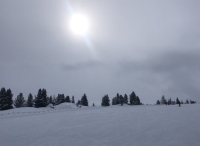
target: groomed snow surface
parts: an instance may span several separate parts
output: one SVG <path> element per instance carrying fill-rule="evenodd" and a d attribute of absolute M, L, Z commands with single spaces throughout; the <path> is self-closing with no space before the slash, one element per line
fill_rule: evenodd
<path fill-rule="evenodd" d="M 153 105 L 131 106 L 120 106 L 100 107 L 76 108 L 76 106 L 72 104 L 62 104 L 53 109 L 49 107 L 45 108 L 21 108 L 4 111 L 0 111 L 0 145 L 3 146 L 200 146 L 200 104 L 188 105 L 183 105 L 179 107 L 175 105 L 168 106 L 164 105 Z"/>

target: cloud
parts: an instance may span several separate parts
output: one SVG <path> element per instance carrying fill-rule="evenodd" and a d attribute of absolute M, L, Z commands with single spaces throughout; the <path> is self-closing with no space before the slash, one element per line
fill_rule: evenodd
<path fill-rule="evenodd" d="M 66 64 L 62 64 L 61 66 L 62 70 L 67 71 L 80 71 L 86 69 L 97 68 L 103 65 L 103 63 L 99 61 L 91 60 L 87 61 L 81 62 L 76 63 Z"/>

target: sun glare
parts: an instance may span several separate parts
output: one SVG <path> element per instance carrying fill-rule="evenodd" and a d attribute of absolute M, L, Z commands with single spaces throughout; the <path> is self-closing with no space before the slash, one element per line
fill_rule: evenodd
<path fill-rule="evenodd" d="M 89 26 L 87 18 L 83 15 L 79 14 L 73 14 L 71 18 L 70 24 L 70 28 L 75 34 L 79 35 L 83 35 L 87 34 Z"/>

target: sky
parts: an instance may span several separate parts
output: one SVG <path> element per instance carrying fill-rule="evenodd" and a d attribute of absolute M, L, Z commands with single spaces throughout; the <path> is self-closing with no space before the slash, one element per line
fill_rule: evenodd
<path fill-rule="evenodd" d="M 154 103 L 164 95 L 167 99 L 171 98 L 175 101 L 176 97 L 184 101 L 187 99 L 199 102 L 200 88 L 200 10 L 200 0 L 194 0 L 108 0 L 29 0 L 0 0 L 0 87 L 10 88 L 14 94 L 12 98 L 16 98 L 18 94 L 22 92 L 25 98 L 31 93 L 36 96 L 39 88 L 46 88 L 48 96 L 52 95 L 63 94 L 71 96 L 74 95 L 76 101 L 81 98 L 85 92 L 89 101 L 89 105 L 95 104 L 100 105 L 102 97 L 108 94 L 111 100 L 118 93 L 124 95 L 125 93 L 129 96 L 133 90 L 138 95 L 143 103 Z M 87 35 L 81 36 L 75 35 L 69 28 L 70 19 L 73 13 L 79 13 L 85 15 L 89 22 L 89 29 Z"/>

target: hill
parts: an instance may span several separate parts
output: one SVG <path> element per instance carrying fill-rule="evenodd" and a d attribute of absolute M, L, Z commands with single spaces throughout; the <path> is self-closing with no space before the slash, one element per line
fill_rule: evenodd
<path fill-rule="evenodd" d="M 200 107 L 199 103 L 194 105 L 183 105 L 181 108 L 176 105 L 168 106 L 162 105 L 124 106 L 126 107 L 117 106 L 93 108 L 75 109 L 77 108 L 69 109 L 65 109 L 37 114 L 25 114 L 27 115 L 20 114 L 18 115 L 0 116 L 0 140 L 2 146 L 13 146 L 11 145 L 20 146 L 50 146 L 60 146 L 64 145 L 75 146 L 143 146 L 147 145 L 150 146 L 199 146 L 200 120 Z M 69 107 L 70 105 L 62 104 L 61 107 L 65 106 Z M 21 108 L 22 112 L 28 108 Z M 1 111 L 0 114 L 4 112 Z"/>

